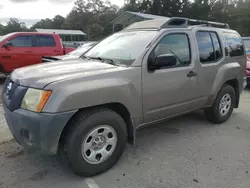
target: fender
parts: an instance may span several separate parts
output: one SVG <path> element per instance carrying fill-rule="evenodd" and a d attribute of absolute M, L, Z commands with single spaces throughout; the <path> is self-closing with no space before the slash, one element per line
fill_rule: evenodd
<path fill-rule="evenodd" d="M 208 99 L 208 106 L 211 106 L 214 102 L 216 98 L 218 93 L 223 85 L 228 81 L 230 80 L 237 79 L 239 83 L 239 75 L 241 75 L 242 69 L 241 65 L 237 62 L 231 62 L 233 63 L 229 63 L 225 64 L 218 69 L 212 88 L 210 95 Z"/>
<path fill-rule="evenodd" d="M 118 103 L 122 104 L 127 108 L 136 124 L 139 122 L 142 116 L 141 90 L 141 85 L 140 79 L 131 81 L 125 80 L 122 76 L 121 78 L 115 78 L 99 79 L 74 82 L 71 81 L 70 84 L 65 83 L 60 87 L 56 86 L 52 86 L 52 88 L 57 88 L 53 92 L 43 110 L 45 112 L 55 113 L 81 109 L 111 103 Z"/>

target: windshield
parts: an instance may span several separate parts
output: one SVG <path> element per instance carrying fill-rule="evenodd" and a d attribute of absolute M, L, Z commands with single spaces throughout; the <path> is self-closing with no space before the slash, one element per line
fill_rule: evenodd
<path fill-rule="evenodd" d="M 0 42 L 4 41 L 5 39 L 14 34 L 12 33 L 10 33 L 6 35 L 0 37 Z"/>
<path fill-rule="evenodd" d="M 111 36 L 105 39 L 98 44 L 85 54 L 85 56 L 96 58 L 98 57 L 115 60 L 119 61 L 119 63 L 127 65 L 131 65 L 135 59 L 137 59 L 156 35 L 158 31 L 133 31 L 131 32 L 122 32 L 114 34 Z"/>
<path fill-rule="evenodd" d="M 92 47 L 95 43 L 86 43 L 88 44 L 83 44 L 83 45 L 79 47 L 75 50 L 69 53 L 68 55 L 77 56 L 81 56 L 83 54 Z"/>
<path fill-rule="evenodd" d="M 245 39 L 243 40 L 246 50 L 247 53 L 250 54 L 250 39 Z"/>

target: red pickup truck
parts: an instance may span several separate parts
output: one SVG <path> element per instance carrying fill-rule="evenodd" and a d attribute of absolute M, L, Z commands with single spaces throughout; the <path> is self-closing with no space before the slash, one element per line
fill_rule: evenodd
<path fill-rule="evenodd" d="M 60 36 L 56 34 L 52 34 L 33 32 L 20 32 L 16 33 L 11 33 L 1 37 L 0 40 L 0 72 L 5 73 L 9 73 L 13 71 L 13 70 L 17 68 L 35 64 L 41 63 L 42 56 L 54 56 L 63 55 L 68 53 L 74 50 L 74 48 L 65 48 L 62 43 Z"/>

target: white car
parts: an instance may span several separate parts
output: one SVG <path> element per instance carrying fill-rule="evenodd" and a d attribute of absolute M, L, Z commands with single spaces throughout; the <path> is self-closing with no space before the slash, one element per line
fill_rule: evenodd
<path fill-rule="evenodd" d="M 96 44 L 98 43 L 96 42 L 86 42 L 75 50 L 65 55 L 59 56 L 43 56 L 42 59 L 42 63 L 53 62 L 53 61 L 64 60 L 74 59 L 78 58 L 82 55 L 92 47 Z"/>

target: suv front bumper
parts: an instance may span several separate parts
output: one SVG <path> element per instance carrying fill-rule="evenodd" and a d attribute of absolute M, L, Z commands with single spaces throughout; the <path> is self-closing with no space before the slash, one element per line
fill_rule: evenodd
<path fill-rule="evenodd" d="M 63 130 L 70 118 L 74 115 L 76 111 L 65 112 L 61 113 L 37 113 L 21 109 L 18 109 L 12 112 L 4 105 L 5 118 L 14 138 L 16 139 L 18 143 L 22 145 L 24 148 L 31 149 L 40 149 L 44 152 L 51 154 L 56 154 L 57 152 L 60 137 Z"/>

